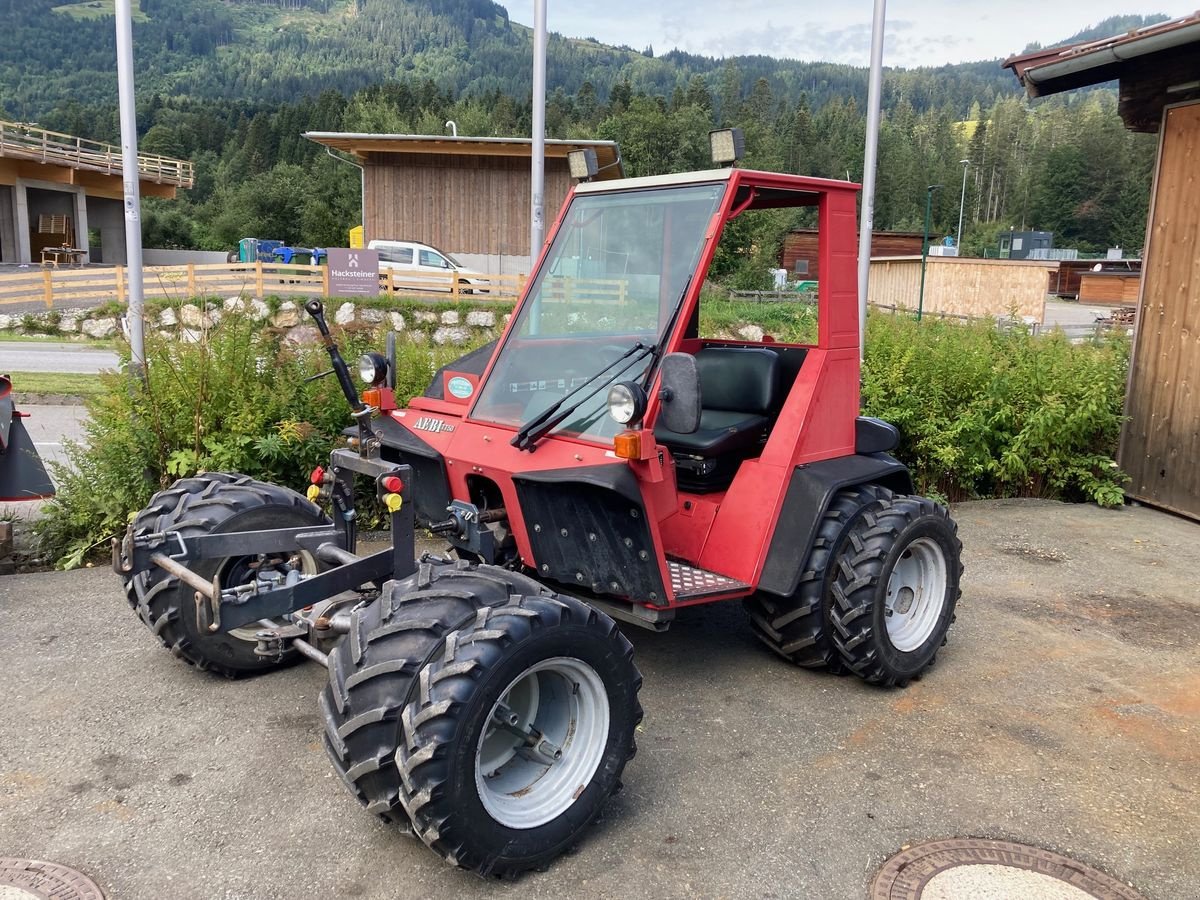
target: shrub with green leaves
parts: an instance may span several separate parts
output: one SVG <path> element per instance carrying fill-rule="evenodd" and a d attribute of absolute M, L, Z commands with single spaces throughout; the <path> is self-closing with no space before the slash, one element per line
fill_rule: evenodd
<path fill-rule="evenodd" d="M 1125 478 L 1113 458 L 1120 433 L 1130 341 L 1122 334 L 1074 345 L 1060 331 L 1037 336 L 1022 328 L 1001 331 L 989 323 L 963 324 L 927 319 L 920 323 L 907 316 L 872 314 L 869 321 L 862 393 L 863 411 L 895 424 L 903 436 L 898 455 L 911 467 L 919 491 L 951 498 L 1034 496 L 1093 501 L 1110 507 L 1122 503 Z"/>
<path fill-rule="evenodd" d="M 101 375 L 105 390 L 87 402 L 89 416 L 83 443 L 67 447 L 68 466 L 57 466 L 58 494 L 37 524 L 44 554 L 66 567 L 75 566 L 125 528 L 131 514 L 142 508 L 154 492 L 180 478 L 204 471 L 235 471 L 303 490 L 308 473 L 325 458 L 350 419 L 349 409 L 334 377 L 305 380 L 329 368 L 327 355 L 321 345 L 298 346 L 286 343 L 279 334 L 241 316 L 228 315 L 194 344 L 146 334 L 148 369 L 144 383 L 122 375 Z M 397 350 L 397 398 L 402 401 L 425 390 L 435 370 L 464 352 L 461 348 L 433 347 L 400 339 Z M 365 350 L 383 346 L 374 331 L 341 330 L 337 341 L 350 364 Z"/>

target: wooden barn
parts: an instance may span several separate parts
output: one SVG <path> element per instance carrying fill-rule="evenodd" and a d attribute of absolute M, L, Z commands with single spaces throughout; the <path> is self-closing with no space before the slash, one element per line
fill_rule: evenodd
<path fill-rule="evenodd" d="M 311 132 L 305 138 L 351 156 L 362 171 L 364 242 L 376 239 L 419 241 L 451 254 L 471 268 L 492 273 L 528 273 L 530 265 L 529 245 L 532 141 L 528 138 L 510 138 Z M 544 209 L 548 232 L 571 186 L 567 158 L 569 151 L 589 147 L 596 151 L 600 179 L 621 177 L 623 172 L 616 142 L 546 140 Z"/>
<path fill-rule="evenodd" d="M 785 237 L 780 259 L 780 267 L 786 269 L 790 280 L 819 280 L 818 241 L 818 229 L 798 228 L 789 232 Z M 877 231 L 872 234 L 871 257 L 902 257 L 922 254 L 923 234 L 919 232 L 889 232 Z"/>
<path fill-rule="evenodd" d="M 1131 478 L 1126 492 L 1138 500 L 1200 519 L 1200 178 L 1200 12 L 1106 40 L 1048 49 L 1011 58 L 1003 64 L 1015 72 L 1032 98 L 1119 79 L 1119 113 L 1130 130 L 1160 134 L 1143 261 L 1135 338 L 1126 403 L 1127 421 L 1122 436 L 1118 462 Z"/>

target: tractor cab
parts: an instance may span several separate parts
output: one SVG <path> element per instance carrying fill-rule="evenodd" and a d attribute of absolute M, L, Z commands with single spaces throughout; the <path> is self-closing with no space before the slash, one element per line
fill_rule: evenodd
<path fill-rule="evenodd" d="M 793 542 L 780 532 L 781 518 L 798 471 L 814 464 L 855 457 L 859 393 L 859 335 L 856 297 L 855 184 L 739 169 L 577 184 L 567 199 L 510 323 L 496 345 L 445 367 L 425 396 L 412 399 L 407 410 L 388 411 L 383 453 L 418 469 L 418 515 L 461 550 L 489 563 L 524 566 L 640 620 L 662 626 L 682 604 L 749 595 L 767 578 L 785 590 L 798 563 Z M 750 210 L 813 207 L 821 233 L 817 339 L 811 345 L 701 337 L 699 307 L 708 270 L 725 226 Z M 908 474 L 890 456 L 865 466 L 904 489 Z"/>

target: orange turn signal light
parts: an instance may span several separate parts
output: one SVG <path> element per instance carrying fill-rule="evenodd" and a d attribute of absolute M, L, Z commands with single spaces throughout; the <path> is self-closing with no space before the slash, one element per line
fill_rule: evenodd
<path fill-rule="evenodd" d="M 381 405 L 381 390 L 376 388 L 362 390 L 361 397 L 362 402 L 371 407 L 378 409 Z"/>
<path fill-rule="evenodd" d="M 614 437 L 614 454 L 619 458 L 634 460 L 641 458 L 641 431 L 625 430 Z"/>

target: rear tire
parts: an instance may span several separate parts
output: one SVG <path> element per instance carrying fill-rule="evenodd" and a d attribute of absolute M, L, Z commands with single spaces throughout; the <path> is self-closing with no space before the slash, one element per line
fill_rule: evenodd
<path fill-rule="evenodd" d="M 891 491 L 877 485 L 862 485 L 840 490 L 834 495 L 820 522 L 796 589 L 789 598 L 759 591 L 743 601 L 755 635 L 774 652 L 793 663 L 806 668 L 825 669 L 838 674 L 844 672 L 842 661 L 834 645 L 829 624 L 831 589 L 835 568 L 833 563 L 850 527 L 862 511 L 874 501 L 892 497 Z"/>
<path fill-rule="evenodd" d="M 643 715 L 637 697 L 642 680 L 632 661 L 633 649 L 610 618 L 574 599 L 562 596 L 516 597 L 504 606 L 482 609 L 471 623 L 447 635 L 443 648 L 419 672 L 413 698 L 403 712 L 403 740 L 396 755 L 402 778 L 401 800 L 420 839 L 450 863 L 489 876 L 513 878 L 525 870 L 544 867 L 575 843 L 620 786 L 620 775 L 635 752 L 634 732 Z"/>
<path fill-rule="evenodd" d="M 330 521 L 317 506 L 292 490 L 237 474 L 209 473 L 177 481 L 170 488 L 156 493 L 134 521 L 135 535 L 176 531 L 186 540 L 191 537 L 219 533 L 325 525 Z M 234 678 L 259 674 L 301 659 L 295 651 L 287 648 L 279 658 L 255 655 L 254 626 L 212 635 L 197 626 L 194 590 L 155 565 L 147 570 L 125 580 L 126 598 L 148 628 L 178 657 L 194 667 Z M 223 587 L 250 581 L 263 562 L 257 557 L 189 559 L 186 554 L 177 559 L 208 581 L 220 572 Z M 295 554 L 271 564 L 272 568 L 286 569 L 300 565 L 312 575 L 318 568 L 315 560 L 306 554 Z M 177 551 L 176 545 L 163 548 L 168 555 Z"/>
<path fill-rule="evenodd" d="M 831 609 L 832 635 L 836 648 L 848 668 L 869 683 L 903 687 L 932 665 L 954 619 L 962 572 L 961 549 L 956 526 L 945 507 L 924 497 L 900 496 L 876 501 L 855 521 L 837 557 Z"/>
<path fill-rule="evenodd" d="M 400 774 L 394 761 L 400 738 L 400 713 L 418 669 L 439 649 L 446 634 L 473 620 L 480 607 L 501 605 L 523 595 L 549 594 L 536 581 L 512 571 L 462 562 L 421 561 L 414 576 L 386 582 L 379 598 L 352 611 L 350 634 L 329 653 L 329 680 L 318 699 L 325 728 L 324 745 L 337 773 L 368 811 L 409 831 L 409 820 L 399 802 Z"/>

